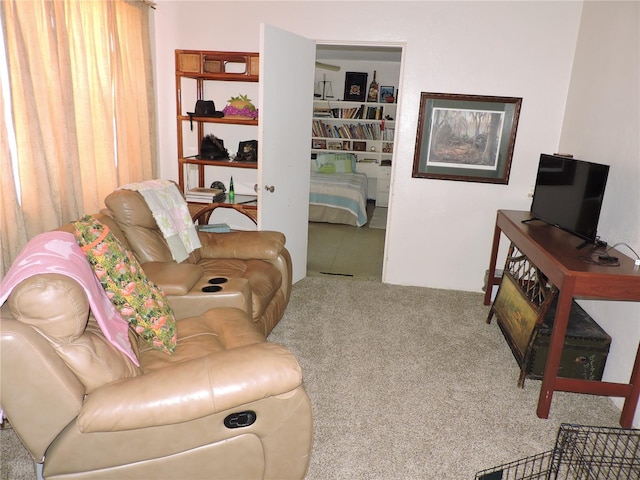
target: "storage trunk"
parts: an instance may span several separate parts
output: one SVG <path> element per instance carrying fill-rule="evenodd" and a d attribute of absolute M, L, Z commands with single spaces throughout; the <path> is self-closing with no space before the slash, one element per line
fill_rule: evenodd
<path fill-rule="evenodd" d="M 572 305 L 558 373 L 559 377 L 601 381 L 611 341 L 611 337 L 574 301 Z M 557 297 L 549 308 L 535 340 L 527 367 L 527 378 L 536 379 L 542 379 L 549 347 L 551 332 L 556 311 Z"/>

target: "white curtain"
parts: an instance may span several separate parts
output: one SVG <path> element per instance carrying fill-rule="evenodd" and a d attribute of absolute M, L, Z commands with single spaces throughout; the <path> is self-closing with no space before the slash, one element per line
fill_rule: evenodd
<path fill-rule="evenodd" d="M 149 7 L 140 1 L 18 0 L 2 0 L 1 7 L 4 48 L 2 103 L 4 115 L 0 135 L 2 162 L 2 223 L 1 227 L 2 257 L 1 274 L 5 274 L 12 261 L 29 238 L 103 208 L 103 198 L 120 185 L 156 178 L 156 130 L 149 29 Z"/>

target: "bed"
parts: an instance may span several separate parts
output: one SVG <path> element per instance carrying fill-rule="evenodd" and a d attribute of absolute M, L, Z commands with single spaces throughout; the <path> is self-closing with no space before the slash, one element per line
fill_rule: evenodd
<path fill-rule="evenodd" d="M 309 201 L 309 221 L 352 225 L 358 227 L 363 226 L 367 221 L 366 205 L 367 201 L 367 176 L 355 171 L 355 156 L 351 154 L 337 154 L 318 154 L 317 159 L 312 159 Z"/>

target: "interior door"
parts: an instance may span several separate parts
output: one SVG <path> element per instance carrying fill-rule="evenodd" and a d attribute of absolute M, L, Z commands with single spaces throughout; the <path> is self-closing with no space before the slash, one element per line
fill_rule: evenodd
<path fill-rule="evenodd" d="M 292 257 L 294 283 L 306 276 L 307 255 L 311 133 L 311 123 L 313 104 L 315 42 L 269 25 L 261 24 L 260 65 L 259 156 L 260 160 L 258 172 L 258 229 L 280 231 L 286 235 L 286 245 Z"/>

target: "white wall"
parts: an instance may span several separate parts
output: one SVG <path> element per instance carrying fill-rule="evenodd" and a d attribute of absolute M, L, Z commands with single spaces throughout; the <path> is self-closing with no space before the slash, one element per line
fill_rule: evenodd
<path fill-rule="evenodd" d="M 174 52 L 175 48 L 241 51 L 258 51 L 259 23 L 264 22 L 319 41 L 404 43 L 406 47 L 400 97 L 387 248 L 387 262 L 384 280 L 389 283 L 475 291 L 480 291 L 488 262 L 496 210 L 500 208 L 528 210 L 540 152 L 570 151 L 589 160 L 610 154 L 613 177 L 605 202 L 600 234 L 608 238 L 638 243 L 638 196 L 640 171 L 637 152 L 637 84 L 637 13 L 623 18 L 623 30 L 609 22 L 600 23 L 600 15 L 611 21 L 607 6 L 589 1 L 576 61 L 576 72 L 584 70 L 590 78 L 574 75 L 567 119 L 562 127 L 583 5 L 580 1 L 456 2 L 359 2 L 298 1 L 294 2 L 233 2 L 160 0 L 154 14 L 159 128 L 160 176 L 177 180 L 174 74 Z M 509 185 L 498 185 L 411 178 L 420 91 L 523 97 L 523 101 Z M 625 332 L 635 327 L 630 320 L 623 320 L 619 331 L 612 332 L 615 350 L 621 352 L 607 369 L 607 376 L 624 376 L 631 367 L 630 352 L 637 347 L 637 336 L 625 339 Z M 605 311 L 595 318 L 638 319 L 636 306 L 604 306 Z M 607 125 L 602 120 L 591 130 L 582 129 L 583 109 L 600 121 L 602 111 L 611 112 L 606 119 L 625 118 Z M 610 47 L 618 49 L 611 70 L 591 64 L 591 49 L 598 54 L 597 62 L 604 66 Z M 600 80 L 605 89 L 592 98 L 590 75 Z M 620 32 L 635 32 L 635 40 L 621 37 Z M 628 98 L 635 93 L 635 103 Z M 629 23 L 635 17 L 636 27 Z"/>
<path fill-rule="evenodd" d="M 558 143 L 582 3 L 571 2 L 387 2 L 390 13 L 386 15 L 380 2 L 221 2 L 159 1 L 155 16 L 159 132 L 160 176 L 177 179 L 175 127 L 174 52 L 175 48 L 247 51 L 258 51 L 259 23 L 264 22 L 319 41 L 406 43 L 403 82 L 400 93 L 389 232 L 387 240 L 387 263 L 384 280 L 390 283 L 477 291 L 481 289 L 488 262 L 495 213 L 498 208 L 528 209 L 530 201 L 527 195 L 533 182 L 540 152 L 556 152 Z M 524 97 L 509 186 L 411 178 L 420 95 L 421 91 Z"/>
<path fill-rule="evenodd" d="M 577 158 L 611 165 L 598 234 L 611 245 L 620 242 L 626 243 L 640 254 L 640 2 L 608 2 L 586 2 L 584 6 L 560 143 L 560 151 L 573 153 Z M 635 355 L 640 339 L 640 303 L 621 302 L 581 301 L 582 305 L 613 338 L 604 378 L 609 381 L 628 382 Z M 636 410 L 634 425 L 640 427 L 640 410 Z M 632 252 L 621 246 L 620 251 L 634 258 Z"/>

